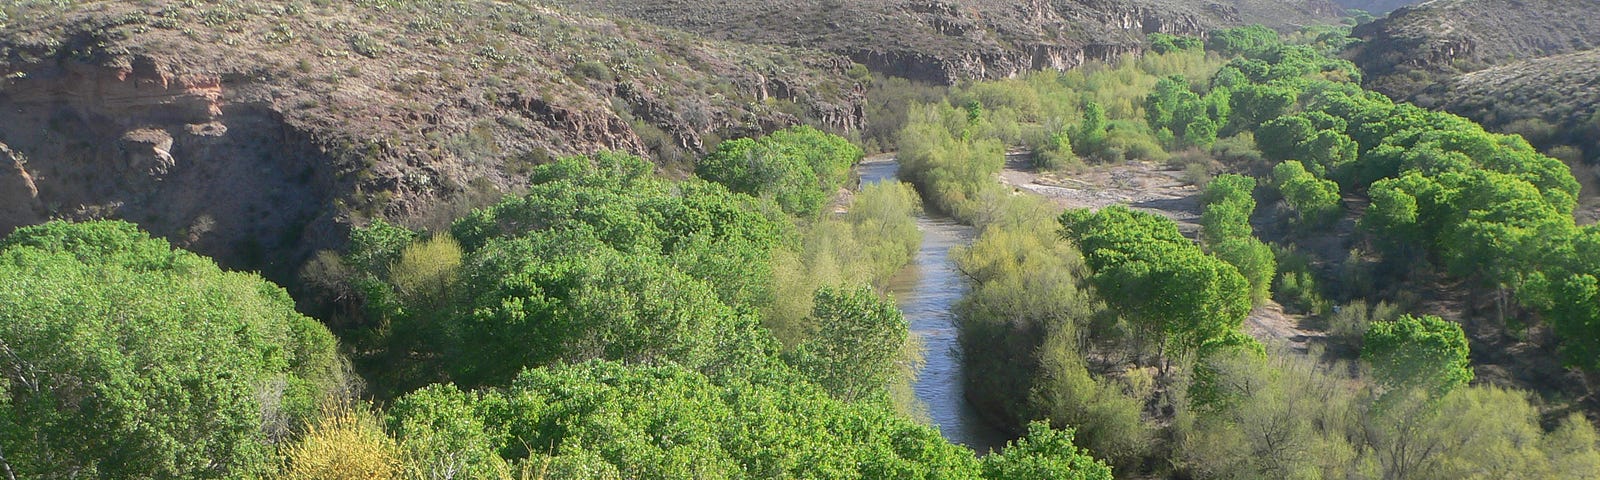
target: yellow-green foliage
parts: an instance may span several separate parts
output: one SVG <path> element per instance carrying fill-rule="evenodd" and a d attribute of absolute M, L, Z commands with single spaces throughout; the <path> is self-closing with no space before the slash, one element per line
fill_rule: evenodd
<path fill-rule="evenodd" d="M 935 206 L 959 219 L 972 221 L 984 202 L 979 199 L 1003 195 L 1003 190 L 994 179 L 1004 165 L 1005 145 L 994 138 L 973 138 L 973 130 L 978 127 L 968 123 L 967 112 L 944 104 L 913 107 L 910 123 L 899 137 L 901 171 L 910 179 L 919 184 Z"/>
<path fill-rule="evenodd" d="M 1016 79 L 980 82 L 954 88 L 944 102 L 911 105 L 906 116 L 906 125 L 896 139 L 903 174 L 918 184 L 934 205 L 962 221 L 979 222 L 980 211 L 1006 192 L 993 180 L 1004 164 L 1006 151 L 1021 148 L 1047 156 L 1036 163 L 1053 169 L 1075 164 L 1074 150 L 1081 156 L 1109 161 L 1134 160 L 1168 160 L 1162 138 L 1144 122 L 1144 100 L 1160 78 L 1179 74 L 1191 78 L 1208 78 L 1222 66 L 1222 59 L 1192 50 L 1092 65 L 1064 73 L 1051 71 L 1031 73 Z M 1103 107 L 1104 118 L 1086 122 L 1086 106 L 1092 103 Z M 1097 132 L 1083 132 L 1084 123 L 1095 123 Z"/>
<path fill-rule="evenodd" d="M 885 288 L 888 280 L 913 258 L 919 248 L 922 234 L 915 224 L 914 216 L 922 210 L 921 199 L 908 183 L 877 183 L 864 186 L 857 195 L 844 221 L 853 227 L 855 239 L 861 244 L 854 261 L 867 263 L 871 283 L 880 289 Z"/>
<path fill-rule="evenodd" d="M 948 98 L 951 105 L 966 105 L 975 101 L 983 106 L 988 124 L 984 132 L 1011 145 L 1020 145 L 1014 133 L 1053 129 L 1077 122 L 1083 116 L 1083 103 L 1092 101 L 1105 106 L 1110 120 L 1142 120 L 1144 116 L 1144 100 L 1159 79 L 1173 75 L 1196 79 L 1210 78 L 1223 64 L 1223 59 L 1196 51 L 1184 51 L 1123 58 L 1113 63 L 1095 63 L 1067 72 L 1039 71 L 1014 79 L 979 82 L 955 89 Z"/>
<path fill-rule="evenodd" d="M 1047 419 L 1054 425 L 1076 428 L 1080 444 L 1117 465 L 1130 466 L 1149 450 L 1152 428 L 1142 420 L 1143 402 L 1153 389 L 1149 376 L 1136 369 L 1124 381 L 1092 375 L 1086 364 L 1092 322 L 1104 308 L 1085 281 L 1088 271 L 1080 252 L 1055 233 L 1054 207 L 1035 196 L 1006 196 L 988 205 L 982 235 L 969 247 L 956 249 L 951 253 L 960 269 L 973 280 L 972 290 L 958 307 L 969 373 L 969 389 L 975 402 L 1018 425 L 1035 418 Z"/>
<path fill-rule="evenodd" d="M 400 478 L 401 466 L 397 443 L 386 434 L 376 418 L 364 410 L 347 405 L 329 408 L 319 420 L 310 424 L 308 432 L 283 450 L 283 463 L 277 478 L 289 480 L 386 480 Z"/>
<path fill-rule="evenodd" d="M 842 217 L 829 217 L 812 224 L 805 231 L 802 243 L 798 248 L 779 250 L 773 254 L 775 293 L 764 323 L 785 345 L 792 345 L 803 339 L 811 327 L 805 320 L 813 307 L 811 293 L 824 286 L 843 285 L 870 285 L 882 292 L 890 278 L 912 259 L 921 243 L 921 232 L 917 229 L 914 217 L 921 209 L 920 199 L 911 185 L 900 183 L 879 183 L 865 186 L 855 196 L 847 213 Z"/>
<path fill-rule="evenodd" d="M 454 280 L 462 262 L 462 249 L 458 242 L 447 232 L 435 236 L 426 241 L 413 243 L 403 250 L 399 259 L 390 269 L 390 280 L 400 294 L 413 303 L 428 304 L 441 300 Z"/>

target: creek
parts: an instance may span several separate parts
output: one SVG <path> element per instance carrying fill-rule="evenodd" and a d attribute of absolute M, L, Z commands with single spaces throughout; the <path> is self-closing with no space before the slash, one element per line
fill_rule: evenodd
<path fill-rule="evenodd" d="M 889 289 L 908 322 L 911 334 L 922 343 L 925 363 L 913 385 L 915 395 L 925 408 L 928 417 L 947 440 L 970 447 L 981 454 L 1003 446 L 1007 436 L 987 423 L 966 399 L 963 355 L 959 340 L 954 308 L 967 291 L 968 285 L 948 254 L 953 246 L 970 244 L 975 235 L 973 227 L 961 224 L 928 207 L 916 219 L 923 236 L 922 244 L 913 261 L 891 280 Z M 862 184 L 898 180 L 898 164 L 892 160 L 875 160 L 861 163 L 858 170 Z"/>

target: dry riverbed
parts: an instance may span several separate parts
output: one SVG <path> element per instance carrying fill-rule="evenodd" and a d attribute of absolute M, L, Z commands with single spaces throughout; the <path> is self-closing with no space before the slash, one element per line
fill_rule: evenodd
<path fill-rule="evenodd" d="M 1045 196 L 1064 208 L 1083 208 L 1098 209 L 1106 206 L 1120 204 L 1136 209 L 1165 216 L 1175 221 L 1184 234 L 1193 238 L 1199 230 L 1200 206 L 1200 189 L 1182 179 L 1182 172 L 1158 163 L 1148 161 L 1089 166 L 1073 172 L 1040 172 L 1028 165 L 1027 155 L 1009 155 L 1000 177 L 1002 183 L 1016 190 Z"/>

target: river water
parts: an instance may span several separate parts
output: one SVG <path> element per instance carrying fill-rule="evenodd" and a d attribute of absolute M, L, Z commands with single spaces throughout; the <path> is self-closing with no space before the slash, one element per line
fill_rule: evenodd
<path fill-rule="evenodd" d="M 929 418 L 946 439 L 984 453 L 1002 446 L 1007 438 L 1004 434 L 986 424 L 964 395 L 964 366 L 958 338 L 954 307 L 967 291 L 967 285 L 948 254 L 952 246 L 969 244 L 975 235 L 973 229 L 932 211 L 918 216 L 917 223 L 924 236 L 921 248 L 911 263 L 891 280 L 889 289 L 909 323 L 910 332 L 922 342 L 926 362 L 913 385 L 916 397 L 924 405 Z M 898 164 L 890 160 L 863 162 L 858 168 L 862 184 L 897 180 Z"/>

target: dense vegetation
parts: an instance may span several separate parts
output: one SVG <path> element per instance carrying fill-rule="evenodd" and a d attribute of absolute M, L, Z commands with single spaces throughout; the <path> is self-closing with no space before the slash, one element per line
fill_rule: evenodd
<path fill-rule="evenodd" d="M 916 103 L 872 108 L 863 143 L 896 143 L 903 171 L 934 207 L 979 229 L 973 242 L 950 253 L 972 288 L 957 306 L 970 400 L 1017 439 L 982 459 L 918 421 L 908 387 L 919 361 L 916 341 L 885 285 L 918 251 L 920 195 L 908 184 L 848 185 L 863 148 L 808 126 L 722 142 L 678 181 L 656 173 L 657 165 L 684 162 L 607 152 L 529 164 L 525 190 L 445 222 L 368 222 L 351 231 L 346 249 L 320 253 L 303 272 L 306 309 L 325 313 L 324 324 L 298 313 L 287 292 L 253 274 L 230 272 L 123 222 L 46 223 L 0 239 L 0 469 L 9 478 L 1112 478 L 1112 474 L 1190 478 L 1600 478 L 1600 437 L 1576 400 L 1527 392 L 1479 364 L 1485 337 L 1535 337 L 1576 371 L 1600 371 L 1600 229 L 1573 221 L 1580 188 L 1567 166 L 1515 136 L 1493 134 L 1465 119 L 1396 102 L 1360 87 L 1362 72 L 1332 55 L 1350 42 L 1343 30 L 1320 28 L 1285 37 L 1261 26 L 1214 31 L 1205 39 L 1156 34 L 1145 57 L 937 90 L 917 86 L 890 97 Z M 1133 205 L 1065 210 L 997 183 L 1008 153 L 1026 152 L 1034 169 L 1074 173 L 1127 162 L 1166 162 L 1196 186 L 1199 229 L 1191 239 L 1173 219 Z M 1253 337 L 1247 318 L 1280 306 L 1327 332 L 1301 352 L 1270 333 Z M 1483 301 L 1462 307 L 1417 293 L 1442 282 Z M 616 74 L 590 64 L 576 69 L 595 81 Z"/>
<path fill-rule="evenodd" d="M 0 242 L 0 440 L 0 465 L 9 478 L 220 478 L 262 474 L 277 444 L 317 415 L 319 402 L 352 394 L 333 336 L 321 324 L 297 313 L 286 291 L 251 274 L 224 272 L 208 259 L 177 250 L 123 222 L 75 224 L 55 222 L 19 230 Z"/>
<path fill-rule="evenodd" d="M 230 273 L 121 222 L 55 223 L 21 230 L 0 243 L 0 348 L 0 466 L 18 478 L 143 477 L 226 478 L 1040 478 L 1109 479 L 1110 468 L 1074 445 L 1074 432 L 1040 424 L 1006 451 L 981 459 L 905 413 L 916 411 L 906 389 L 916 357 L 904 317 L 880 289 L 919 247 L 913 216 L 921 203 L 908 185 L 876 183 L 838 201 L 843 213 L 820 215 L 862 152 L 838 137 L 801 127 L 757 139 L 729 141 L 705 161 L 706 175 L 740 190 L 702 179 L 666 180 L 641 158 L 615 153 L 566 158 L 532 169 L 529 191 L 456 220 L 449 229 L 422 232 L 379 221 L 353 231 L 347 252 L 322 254 L 306 271 L 306 283 L 320 291 L 377 406 L 363 403 L 327 328 L 295 312 L 285 291 L 249 274 Z M 740 177 L 731 162 L 755 166 L 760 175 Z"/>
<path fill-rule="evenodd" d="M 1473 383 L 1467 336 L 1459 324 L 1433 316 L 1400 316 L 1396 308 L 1421 309 L 1420 301 L 1402 290 L 1439 272 L 1496 301 L 1498 325 L 1551 326 L 1573 366 L 1591 368 L 1599 332 L 1583 330 L 1595 322 L 1591 262 L 1595 231 L 1573 223 L 1577 184 L 1562 162 L 1537 153 L 1518 137 L 1491 134 L 1461 118 L 1397 103 L 1358 87 L 1361 76 L 1349 63 L 1328 57 L 1346 42 L 1336 34 L 1297 35 L 1293 44 L 1264 29 L 1246 28 L 1212 34 L 1202 53 L 1196 43 L 1153 37 L 1165 53 L 1068 74 L 1045 73 L 954 88 L 944 101 L 913 106 L 900 140 L 902 163 L 934 204 L 981 228 L 979 240 L 955 257 L 977 284 L 960 311 L 971 387 L 981 406 L 997 411 L 1017 431 L 1030 419 L 1075 428 L 1091 452 L 1111 460 L 1120 472 L 1170 473 L 1205 478 L 1313 478 L 1334 477 L 1451 478 L 1478 473 L 1585 479 L 1600 468 L 1593 428 L 1582 416 L 1557 409 L 1542 412 L 1526 393 Z M 1007 194 L 995 182 L 1006 150 L 1029 149 L 1037 167 L 1074 170 L 1126 159 L 1170 161 L 1204 185 L 1198 247 L 1166 218 L 1120 207 L 1064 213 L 1057 227 L 1014 212 L 1039 203 Z M 1265 347 L 1238 329 L 1250 306 L 1271 297 L 1328 325 L 1336 344 L 1360 356 L 1313 348 L 1311 356 Z M 1373 250 L 1336 256 L 1306 247 L 1331 230 Z M 1057 266 L 1042 279 L 1017 264 Z M 1254 224 L 1270 225 L 1271 243 L 1257 239 Z M 1369 204 L 1353 221 L 1347 198 Z M 1351 302 L 1332 310 L 1325 296 Z M 1213 168 L 1237 172 L 1212 179 Z"/>

